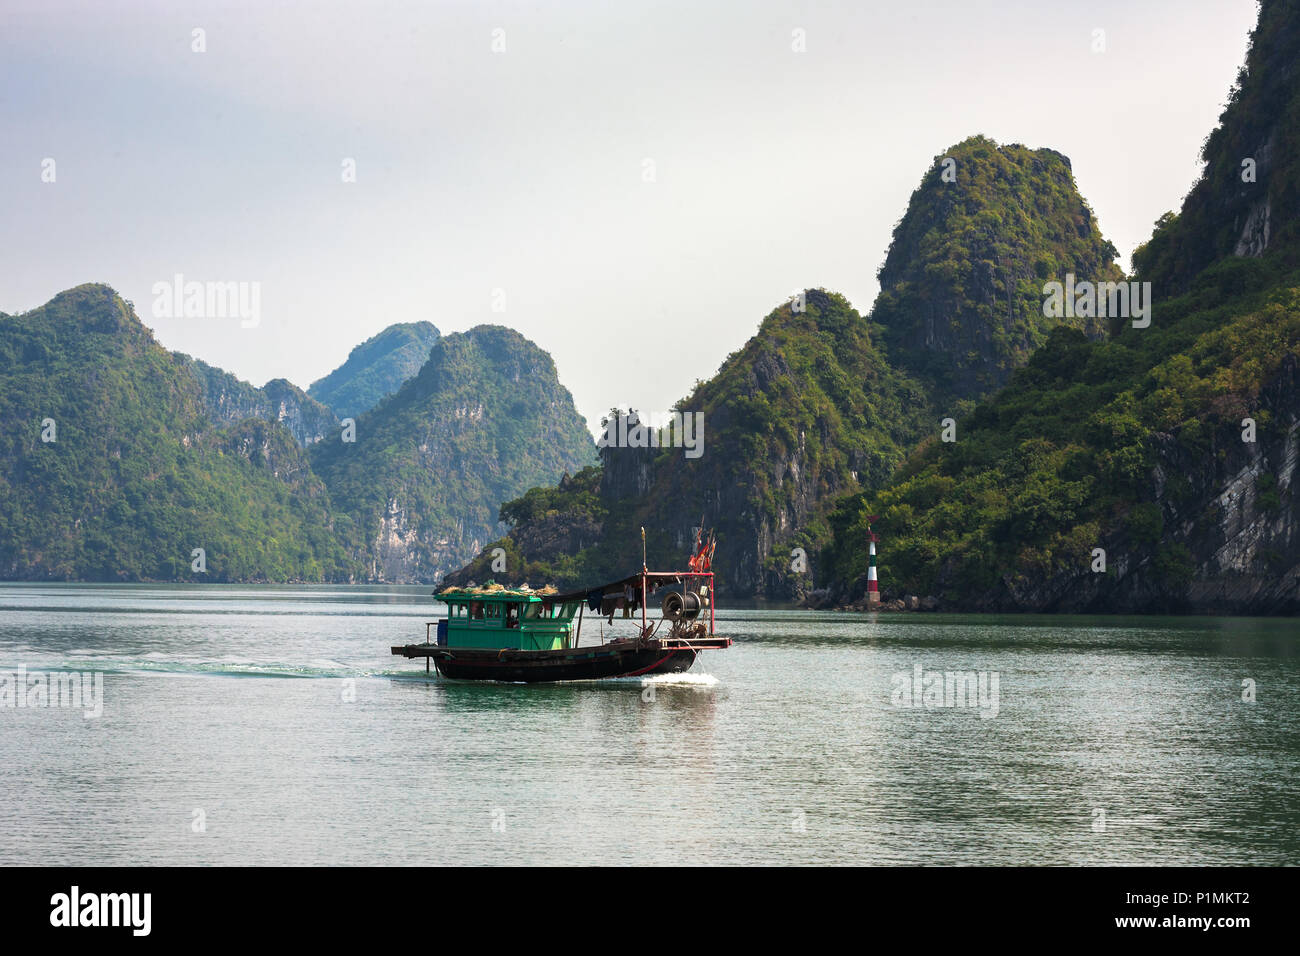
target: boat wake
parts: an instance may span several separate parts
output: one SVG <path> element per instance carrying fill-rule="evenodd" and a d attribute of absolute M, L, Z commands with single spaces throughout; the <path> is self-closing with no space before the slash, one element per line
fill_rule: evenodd
<path fill-rule="evenodd" d="M 707 674 L 677 673 L 666 673 L 631 679 L 643 685 L 655 684 L 660 686 L 669 685 L 708 687 L 717 685 L 720 681 L 715 676 Z"/>
<path fill-rule="evenodd" d="M 152 651 L 141 656 L 120 656 L 76 648 L 54 662 L 28 661 L 23 665 L 28 672 L 100 671 L 106 674 L 128 674 L 170 676 L 305 679 L 374 678 L 417 683 L 443 683 L 447 680 L 436 674 L 427 676 L 422 672 L 368 668 L 328 659 L 315 659 L 299 663 L 231 656 L 216 658 L 183 658 Z M 679 687 L 703 690 L 718 685 L 719 679 L 709 674 L 687 673 L 660 674 L 558 682 L 565 685 L 605 685 L 613 687 Z M 18 669 L 0 664 L 0 671 Z"/>
<path fill-rule="evenodd" d="M 653 675 L 608 677 L 598 679 L 556 682 L 568 686 L 600 686 L 640 688 L 651 686 L 659 688 L 670 687 L 686 687 L 702 690 L 718 685 L 720 680 L 712 675 L 704 674 L 678 673 L 666 673 Z"/>
<path fill-rule="evenodd" d="M 300 663 L 234 657 L 182 659 L 154 652 L 138 657 L 106 655 L 85 651 L 72 651 L 57 661 L 43 662 L 28 661 L 22 665 L 28 672 L 98 671 L 108 674 L 147 674 L 216 677 L 293 678 L 359 678 L 388 676 L 388 672 L 349 665 L 330 659 L 316 659 Z M 0 670 L 17 670 L 12 666 L 0 666 Z"/>

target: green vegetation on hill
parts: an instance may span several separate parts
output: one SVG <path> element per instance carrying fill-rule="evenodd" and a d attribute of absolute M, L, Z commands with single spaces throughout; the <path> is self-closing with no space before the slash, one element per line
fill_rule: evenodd
<path fill-rule="evenodd" d="M 312 465 L 329 487 L 332 500 L 354 523 L 353 547 L 372 578 L 382 580 L 428 580 L 467 561 L 485 541 L 497 536 L 499 504 L 542 482 L 551 482 L 594 461 L 593 442 L 566 389 L 559 384 L 552 357 L 516 332 L 500 326 L 481 326 L 441 338 L 418 374 L 356 421 L 356 442 L 330 439 L 311 447 Z"/>
<path fill-rule="evenodd" d="M 821 562 L 841 601 L 858 598 L 863 590 L 865 514 L 882 515 L 882 590 L 937 595 L 953 607 L 1098 610 L 1294 610 L 1298 607 L 1293 582 L 1300 560 L 1293 486 L 1300 405 L 1295 386 L 1300 343 L 1300 261 L 1294 217 L 1277 219 L 1280 212 L 1294 210 L 1300 166 L 1292 149 L 1300 116 L 1300 8 L 1278 2 L 1265 3 L 1240 85 L 1205 149 L 1206 169 L 1178 216 L 1162 216 L 1151 241 L 1133 254 L 1138 280 L 1151 282 L 1155 306 L 1150 328 L 1116 322 L 1109 341 L 1089 341 L 1075 331 L 1057 330 L 1004 391 L 978 405 L 959 425 L 956 443 L 924 443 L 886 489 L 844 501 L 832 520 L 836 533 Z M 1262 156 L 1255 182 L 1242 180 L 1242 156 Z M 1258 426 L 1254 442 L 1244 440 L 1248 418 Z M 1108 556 L 1105 572 L 1096 563 L 1095 548 Z M 1274 225 L 1267 232 L 1259 227 L 1263 209 Z"/>
<path fill-rule="evenodd" d="M 692 528 L 700 523 L 718 529 L 720 570 L 731 593 L 788 587 L 791 549 L 818 547 L 828 532 L 819 510 L 834 496 L 886 479 L 907 445 L 930 424 L 926 396 L 916 384 L 888 366 L 871 342 L 871 326 L 838 294 L 809 289 L 802 312 L 786 303 L 769 313 L 752 339 L 723 363 L 718 373 L 677 404 L 679 411 L 704 414 L 702 455 L 690 459 L 682 447 L 602 449 L 602 469 L 588 469 L 556 488 L 537 488 L 501 507 L 501 519 L 515 528 L 510 536 L 487 546 L 504 548 L 511 559 L 497 580 L 576 582 L 624 573 L 640 563 L 640 527 L 646 527 L 649 561 L 656 566 L 679 566 L 694 540 Z M 453 577 L 456 581 L 491 576 L 489 552 Z M 578 552 L 571 551 L 574 525 L 593 529 Z"/>
<path fill-rule="evenodd" d="M 1003 384 L 1058 324 L 1075 327 L 1096 338 L 1104 332 L 1104 324 L 1096 319 L 1046 317 L 1043 313 L 1043 285 L 1050 280 L 1064 281 L 1068 272 L 1093 282 L 1120 279 L 1114 247 L 1102 237 L 1091 210 L 1076 190 L 1069 160 L 1052 149 L 1031 150 L 1018 144 L 1001 146 L 984 136 L 972 136 L 939 156 L 912 196 L 907 211 L 895 229 L 888 256 L 879 271 L 881 290 L 870 317 L 883 327 L 887 355 L 894 365 L 922 378 L 938 403 L 973 398 Z"/>
<path fill-rule="evenodd" d="M 601 472 L 561 489 L 534 492 L 501 508 L 513 531 L 452 578 L 568 583 L 624 573 L 640 562 L 640 527 L 646 527 L 651 563 L 679 565 L 694 541 L 692 528 L 701 522 L 718 530 L 718 570 L 729 595 L 799 596 L 817 577 L 812 556 L 831 542 L 830 514 L 840 499 L 883 487 L 912 445 L 1006 378 L 1056 326 L 1072 326 L 1100 336 L 1101 321 L 1043 316 L 1043 283 L 1071 272 L 1094 281 L 1120 279 L 1113 247 L 1101 237 L 1089 208 L 1076 191 L 1068 160 L 1054 151 L 1002 145 L 974 136 L 941 155 L 913 194 L 880 274 L 883 289 L 869 318 L 862 317 L 838 293 L 807 291 L 805 313 L 783 304 L 766 318 L 755 336 L 677 405 L 683 411 L 705 413 L 705 454 L 695 461 L 678 449 L 604 449 Z M 507 573 L 491 572 L 490 550 L 500 546 L 510 557 Z M 796 548 L 807 554 L 809 571 L 800 571 Z"/>
<path fill-rule="evenodd" d="M 1250 52 L 1230 93 L 1218 126 L 1207 136 L 1202 150 L 1203 172 L 1188 194 L 1179 213 L 1162 216 L 1150 241 L 1133 253 L 1134 270 L 1153 283 L 1158 293 L 1171 297 L 1187 291 L 1197 274 L 1219 259 L 1234 255 L 1258 256 L 1266 248 L 1292 266 L 1300 266 L 1300 188 L 1295 157 L 1300 156 L 1300 112 L 1295 61 L 1300 54 L 1300 18 L 1293 0 L 1269 0 L 1261 4 L 1259 22 L 1252 34 Z"/>
<path fill-rule="evenodd" d="M 459 564 L 498 530 L 496 515 L 500 502 L 594 461 L 592 440 L 546 354 L 512 330 L 486 326 L 440 341 L 423 371 L 356 423 L 356 444 L 346 443 L 331 412 L 288 382 L 276 379 L 260 390 L 217 368 L 162 348 L 121 298 L 105 285 L 86 285 L 64 292 L 40 309 L 0 319 L 0 577 L 24 579 L 255 581 L 432 580 L 452 562 Z M 203 549 L 204 572 L 193 571 L 194 549 Z"/>
<path fill-rule="evenodd" d="M 431 349 L 440 336 L 439 330 L 427 321 L 391 325 L 376 335 L 356 346 L 342 365 L 310 386 L 307 392 L 311 397 L 330 407 L 339 418 L 355 417 L 377 405 L 380 400 L 396 391 L 403 383 L 417 373 L 429 357 Z"/>
<path fill-rule="evenodd" d="M 882 586 L 892 591 L 936 595 L 953 606 L 1018 606 L 1026 594 L 1040 588 L 1044 603 L 1059 599 L 1048 587 L 1055 576 L 1084 578 L 1091 573 L 1092 549 L 1111 543 L 1111 559 L 1139 547 L 1152 550 L 1153 569 L 1145 587 L 1160 602 L 1175 606 L 1192 570 L 1192 554 L 1166 533 L 1168 516 L 1155 501 L 1161 435 L 1198 456 L 1214 455 L 1239 438 L 1241 418 L 1257 413 L 1252 399 L 1289 355 L 1300 355 L 1300 273 L 1277 275 L 1259 260 L 1236 260 L 1207 271 L 1186 296 L 1157 305 L 1151 329 L 1130 329 L 1107 342 L 1090 342 L 1075 330 L 1059 330 L 1007 387 L 958 424 L 956 443 L 928 442 L 915 453 L 891 485 L 876 494 L 844 502 L 834 517 L 835 538 L 823 561 L 835 581 L 863 586 L 865 514 L 881 515 L 874 528 L 884 535 Z M 1187 476 L 1170 475 L 1175 505 L 1196 500 L 1205 490 L 1182 486 Z M 1265 414 L 1259 426 L 1265 439 L 1271 423 Z M 1186 514 L 1189 520 L 1206 520 L 1206 514 Z"/>
<path fill-rule="evenodd" d="M 105 285 L 84 285 L 61 294 L 41 308 L 0 320 L 0 577 L 25 579 L 314 581 L 346 579 L 353 569 L 335 539 L 325 489 L 312 475 L 293 437 L 278 423 L 247 422 L 221 430 L 210 422 L 188 359 L 161 348 L 122 300 Z M 191 572 L 192 550 L 206 551 L 206 575 Z M 46 418 L 54 422 L 53 441 L 41 441 Z"/>
<path fill-rule="evenodd" d="M 596 580 L 619 576 L 617 569 L 628 567 L 619 555 L 611 555 L 609 548 L 592 548 L 599 545 L 611 511 L 600 495 L 602 468 L 589 465 L 571 476 L 565 474 L 558 485 L 533 487 L 525 495 L 500 506 L 500 521 L 513 528 L 512 533 L 489 544 L 484 553 L 444 579 L 449 584 L 490 581 L 517 583 L 561 583 L 566 587 L 577 587 Z M 493 568 L 496 547 L 504 551 L 504 571 Z"/>

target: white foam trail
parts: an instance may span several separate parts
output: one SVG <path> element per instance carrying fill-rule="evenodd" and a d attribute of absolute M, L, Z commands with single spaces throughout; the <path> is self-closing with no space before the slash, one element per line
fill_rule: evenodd
<path fill-rule="evenodd" d="M 678 673 L 668 673 L 647 676 L 641 679 L 641 684 L 676 685 L 713 686 L 718 684 L 720 680 L 712 675 L 704 674 Z"/>

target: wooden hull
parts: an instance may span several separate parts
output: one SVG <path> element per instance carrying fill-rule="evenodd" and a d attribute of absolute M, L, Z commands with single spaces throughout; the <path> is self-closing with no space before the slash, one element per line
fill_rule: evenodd
<path fill-rule="evenodd" d="M 684 672 L 694 664 L 701 644 L 707 647 L 726 647 L 732 642 L 726 638 L 713 638 L 688 645 L 678 641 L 622 641 L 596 646 L 547 651 L 497 650 L 447 647 L 423 644 L 392 648 L 393 653 L 410 658 L 430 657 L 441 675 L 449 679 L 529 683 L 593 680 Z"/>

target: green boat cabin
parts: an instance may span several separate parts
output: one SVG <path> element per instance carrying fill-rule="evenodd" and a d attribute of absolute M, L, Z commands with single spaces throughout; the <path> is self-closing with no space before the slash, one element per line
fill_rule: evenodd
<path fill-rule="evenodd" d="M 448 618 L 438 623 L 437 643 L 448 647 L 533 650 L 558 650 L 572 647 L 574 617 L 578 614 L 580 601 L 575 598 L 559 601 L 535 592 L 505 589 L 492 591 L 476 590 L 448 591 L 436 596 L 448 606 Z"/>

